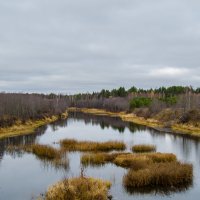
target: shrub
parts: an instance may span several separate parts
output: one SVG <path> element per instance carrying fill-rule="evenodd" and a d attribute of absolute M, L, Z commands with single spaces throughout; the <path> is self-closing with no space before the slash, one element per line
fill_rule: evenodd
<path fill-rule="evenodd" d="M 159 100 L 164 102 L 168 105 L 170 105 L 168 106 L 172 105 L 176 104 L 178 100 L 176 96 L 169 96 L 171 97 L 160 98 Z"/>

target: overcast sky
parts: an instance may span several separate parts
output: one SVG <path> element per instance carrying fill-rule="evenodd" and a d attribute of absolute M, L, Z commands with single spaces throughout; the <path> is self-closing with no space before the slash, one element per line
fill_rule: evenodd
<path fill-rule="evenodd" d="M 195 0 L 0 0 L 0 91 L 35 92 L 55 92 L 70 93 L 93 91 L 97 91 L 103 88 L 109 89 L 121 86 L 129 87 L 133 85 L 146 88 L 173 85 L 192 85 L 196 87 L 200 86 L 200 0 Z"/>

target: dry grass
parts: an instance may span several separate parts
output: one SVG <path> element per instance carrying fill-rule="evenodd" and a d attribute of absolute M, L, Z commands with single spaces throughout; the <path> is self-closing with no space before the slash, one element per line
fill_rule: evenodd
<path fill-rule="evenodd" d="M 154 163 L 169 162 L 173 162 L 177 161 L 176 155 L 175 155 L 171 153 L 151 153 L 149 154 L 145 154 L 147 157 L 151 159 Z"/>
<path fill-rule="evenodd" d="M 44 118 L 45 119 L 30 121 L 32 120 L 27 121 L 25 124 L 20 121 L 17 121 L 13 126 L 5 128 L 0 128 L 0 138 L 4 138 L 14 136 L 20 135 L 24 135 L 29 134 L 34 132 L 36 128 L 40 127 L 53 122 L 57 121 L 59 118 L 59 116 L 50 116 L 52 117 Z"/>
<path fill-rule="evenodd" d="M 45 198 L 45 200 L 108 200 L 108 190 L 111 186 L 111 183 L 107 181 L 103 181 L 99 179 L 80 177 L 79 178 L 67 179 L 57 183 L 49 188 L 46 193 Z"/>
<path fill-rule="evenodd" d="M 162 187 L 166 188 L 168 187 L 172 189 L 183 186 L 184 185 L 192 184 L 193 176 L 193 169 L 192 165 L 188 164 L 182 164 L 178 162 L 171 162 L 169 163 L 155 163 L 150 165 L 149 164 L 147 168 L 136 171 L 132 169 L 125 175 L 123 179 L 123 183 L 126 188 L 132 188 L 134 189 L 148 187 Z"/>
<path fill-rule="evenodd" d="M 99 153 L 91 153 L 83 154 L 81 158 L 81 162 L 84 166 L 88 166 L 89 165 L 94 166 L 103 165 L 107 163 L 113 163 L 118 166 L 126 168 L 131 168 L 135 170 L 143 169 L 147 167 L 149 165 L 155 163 L 173 162 L 177 161 L 176 157 L 174 154 L 162 153 L 151 153 L 143 154 L 145 153 L 140 154 L 122 153 L 110 153 L 112 154 L 106 153 L 101 153 L 97 152 Z"/>
<path fill-rule="evenodd" d="M 106 152 L 116 150 L 125 150 L 126 147 L 124 143 L 122 142 L 114 141 L 110 141 L 101 143 L 97 142 L 81 141 L 80 142 L 72 139 L 66 139 L 61 141 L 61 146 L 64 150 L 69 151 L 99 151 Z"/>
<path fill-rule="evenodd" d="M 146 154 L 122 154 L 116 157 L 113 162 L 118 166 L 124 167 L 127 168 L 132 168 L 136 170 L 139 169 L 144 168 L 150 164 L 153 163 L 170 162 L 176 161 L 177 160 L 175 155 L 174 154 L 162 153 L 148 153 Z"/>
<path fill-rule="evenodd" d="M 139 145 L 136 145 L 132 147 L 132 151 L 136 153 L 140 153 L 151 152 L 155 152 L 156 150 L 156 146 L 154 145 L 150 145 L 143 144 Z"/>
<path fill-rule="evenodd" d="M 42 159 L 56 159 L 60 158 L 60 154 L 58 150 L 48 145 L 43 145 L 35 144 L 31 146 L 32 152 L 34 154 L 38 157 Z"/>
<path fill-rule="evenodd" d="M 45 166 L 49 166 L 50 165 L 56 168 L 57 169 L 65 169 L 65 170 L 69 168 L 69 161 L 66 152 L 62 152 L 61 150 L 57 149 L 54 148 L 48 145 L 32 144 L 34 145 L 12 145 L 8 146 L 6 150 L 9 154 L 14 156 L 23 154 L 25 152 L 34 154 L 37 158 L 43 162 Z"/>
<path fill-rule="evenodd" d="M 118 166 L 126 168 L 134 168 L 136 170 L 142 168 L 143 168 L 147 165 L 152 162 L 150 158 L 149 159 L 146 155 L 132 154 L 128 154 L 126 155 L 120 155 L 115 158 L 113 162 L 115 164 Z"/>
<path fill-rule="evenodd" d="M 25 151 L 28 151 L 33 153 L 34 154 L 47 165 L 49 165 L 49 164 L 57 169 L 65 169 L 65 170 L 69 168 L 69 161 L 66 154 L 63 153 L 63 152 L 48 145 L 43 145 L 35 144 L 24 148 Z"/>
<path fill-rule="evenodd" d="M 106 153 L 86 153 L 88 154 L 83 154 L 81 158 L 81 162 L 84 166 L 88 166 L 89 165 L 94 166 L 103 165 L 109 162 L 113 162 L 116 157 L 120 155 L 124 154 L 126 153 L 110 153 L 112 154 Z"/>

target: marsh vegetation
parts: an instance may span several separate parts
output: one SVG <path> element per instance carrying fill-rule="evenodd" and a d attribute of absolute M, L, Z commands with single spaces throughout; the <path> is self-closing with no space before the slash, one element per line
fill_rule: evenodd
<path fill-rule="evenodd" d="M 139 129 L 132 124 L 120 122 L 122 125 L 126 124 L 124 133 L 115 128 L 118 123 L 119 119 L 104 117 L 104 124 L 108 124 L 107 119 L 115 126 L 103 126 L 101 123 L 102 116 L 97 120 L 90 120 L 91 116 L 84 121 L 80 118 L 76 118 L 82 123 L 72 121 L 69 114 L 69 123 L 56 123 L 50 127 L 43 136 L 36 136 L 32 143 L 30 139 L 25 142 L 24 138 L 28 138 L 31 136 L 24 136 L 18 146 L 15 138 L 6 141 L 8 160 L 20 158 L 25 160 L 23 166 L 27 166 L 27 158 L 39 163 L 43 170 L 38 172 L 39 177 L 34 177 L 41 182 L 45 182 L 43 187 L 36 191 L 37 198 L 41 192 L 45 195 L 40 197 L 43 199 L 48 198 L 51 200 L 62 198 L 67 199 L 88 199 L 93 198 L 94 200 L 105 199 L 107 200 L 109 193 L 115 198 L 124 199 L 128 200 L 137 197 L 132 195 L 147 193 L 149 198 L 153 199 L 152 191 L 158 193 L 163 191 L 174 192 L 182 191 L 191 188 L 193 181 L 193 168 L 191 164 L 184 163 L 184 155 L 176 157 L 177 151 L 172 150 L 168 151 L 169 146 L 165 139 L 165 134 L 158 135 L 155 131 L 144 128 Z M 91 190 L 95 192 L 99 189 L 90 187 L 89 179 L 98 180 L 107 188 L 105 193 L 100 189 L 101 192 L 92 195 Z M 176 143 L 176 148 L 181 144 L 188 144 L 184 142 L 175 143 L 178 138 L 173 139 L 170 135 L 170 145 Z M 148 140 L 153 143 L 149 145 L 147 140 L 142 140 L 145 143 L 140 143 L 142 134 L 148 134 Z M 134 143 L 139 145 L 139 149 L 136 153 L 131 147 Z M 108 179 L 113 185 L 110 191 L 106 184 Z M 85 169 L 85 173 L 79 177 L 79 172 L 81 167 Z M 146 145 L 151 148 L 154 143 L 153 148 L 160 152 L 153 152 L 156 150 L 146 150 Z M 91 128 L 85 131 L 85 135 L 80 132 L 86 126 Z M 35 169 L 35 165 L 30 164 L 31 174 Z M 46 180 L 54 176 L 58 178 L 47 181 Z M 77 180 L 73 187 L 71 181 L 76 179 Z M 22 164 L 19 169 L 15 163 L 16 170 L 20 171 Z M 47 191 L 47 185 L 52 185 Z M 98 188 L 102 186 L 95 183 Z M 162 153 L 165 152 L 174 152 L 174 154 L 170 153 Z M 56 174 L 61 172 L 62 173 L 58 176 Z M 26 198 L 15 198 L 18 199 L 28 199 Z M 87 188 L 82 186 L 87 184 Z M 73 128 L 66 129 L 68 126 Z M 127 126 L 130 129 L 128 133 Z M 78 182 L 82 184 L 77 186 Z M 21 171 L 29 169 L 25 168 Z M 73 137 L 75 139 L 68 139 Z M 96 127 L 99 126 L 100 130 Z"/>
<path fill-rule="evenodd" d="M 132 151 L 138 153 L 136 152 L 140 153 L 151 152 L 155 152 L 156 150 L 156 146 L 154 145 L 143 144 L 139 145 L 135 145 L 132 147 Z"/>
<path fill-rule="evenodd" d="M 65 179 L 59 182 L 54 185 L 49 187 L 45 195 L 44 200 L 108 200 L 108 191 L 112 184 L 108 181 L 104 181 L 100 179 L 89 178 L 87 177 L 81 177 L 81 176 L 77 178 Z"/>
<path fill-rule="evenodd" d="M 123 181 L 124 186 L 130 190 L 133 189 L 140 189 L 149 188 L 154 189 L 159 188 L 171 190 L 177 190 L 182 187 L 185 186 L 191 185 L 193 181 L 193 168 L 191 164 L 183 164 L 179 162 L 172 162 L 168 163 L 156 163 L 148 165 L 145 166 L 145 168 L 136 170 L 134 169 L 130 169 L 126 175 L 124 176 Z"/>
<path fill-rule="evenodd" d="M 80 141 L 79 141 L 72 139 L 65 139 L 60 142 L 60 143 L 63 150 L 70 151 L 101 151 L 105 152 L 112 151 L 116 150 L 119 151 L 125 150 L 126 146 L 124 143 L 124 142 L 115 141 L 101 142 L 102 143 L 98 142 Z"/>

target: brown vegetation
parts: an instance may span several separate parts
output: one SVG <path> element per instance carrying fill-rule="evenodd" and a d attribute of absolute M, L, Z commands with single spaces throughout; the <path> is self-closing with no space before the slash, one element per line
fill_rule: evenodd
<path fill-rule="evenodd" d="M 68 169 L 69 165 L 69 161 L 66 153 L 58 149 L 56 149 L 48 145 L 32 144 L 34 145 L 22 145 L 16 146 L 12 145 L 8 146 L 6 150 L 9 154 L 13 155 L 17 155 L 22 154 L 25 152 L 30 153 L 32 153 L 43 162 L 45 166 L 49 166 L 50 165 L 56 168 L 57 169 Z"/>
<path fill-rule="evenodd" d="M 132 147 L 132 151 L 138 153 L 151 152 L 155 152 L 156 150 L 156 146 L 154 145 L 150 145 L 142 144 L 140 145 L 136 145 Z"/>
<path fill-rule="evenodd" d="M 82 177 L 78 177 L 80 178 L 66 179 L 57 183 L 49 188 L 46 193 L 45 198 L 45 200 L 108 200 L 108 190 L 111 186 L 111 182 L 105 181 L 98 179 Z"/>
<path fill-rule="evenodd" d="M 90 153 L 88 154 L 83 154 L 81 158 L 81 163 L 86 166 L 90 165 L 93 166 L 103 165 L 107 163 L 112 163 L 118 166 L 126 168 L 131 168 L 136 170 L 146 168 L 149 164 L 158 163 L 174 162 L 177 161 L 176 157 L 174 154 L 162 153 L 134 154 L 128 153 L 110 153 L 112 154 L 106 153 Z"/>
<path fill-rule="evenodd" d="M 130 168 L 139 169 L 140 167 L 142 168 L 147 166 L 145 165 L 148 165 L 152 163 L 171 162 L 176 161 L 176 157 L 174 154 L 162 153 L 149 153 L 147 154 L 133 154 L 121 155 L 117 156 L 113 162 L 118 166 L 124 167 L 126 168 Z"/>
<path fill-rule="evenodd" d="M 102 151 L 106 152 L 116 150 L 125 150 L 126 146 L 123 142 L 114 141 L 102 142 L 103 143 L 97 142 L 82 141 L 78 141 L 71 139 L 65 139 L 60 142 L 63 149 L 67 151 Z"/>
<path fill-rule="evenodd" d="M 58 150 L 48 145 L 43 145 L 35 144 L 31 146 L 32 152 L 34 154 L 40 158 L 43 159 L 51 159 L 60 158 L 61 155 L 60 154 Z"/>
<path fill-rule="evenodd" d="M 91 165 L 94 166 L 103 165 L 109 162 L 113 162 L 116 157 L 123 154 L 127 154 L 125 153 L 110 153 L 112 154 L 106 153 L 86 153 L 88 154 L 83 154 L 81 158 L 81 163 L 85 166 Z"/>
<path fill-rule="evenodd" d="M 192 165 L 188 164 L 182 164 L 178 162 L 172 162 L 168 163 L 158 163 L 149 165 L 144 169 L 138 170 L 134 170 L 132 169 L 124 176 L 123 181 L 125 187 L 129 188 L 133 188 L 138 189 L 136 188 L 151 187 L 168 187 L 172 189 L 174 188 L 172 187 L 180 187 L 184 185 L 191 184 L 193 179 L 193 169 Z"/>

